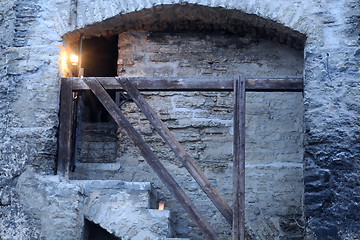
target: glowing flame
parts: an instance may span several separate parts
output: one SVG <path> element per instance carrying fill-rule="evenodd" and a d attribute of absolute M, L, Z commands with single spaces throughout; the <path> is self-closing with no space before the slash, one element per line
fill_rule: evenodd
<path fill-rule="evenodd" d="M 165 202 L 164 201 L 160 201 L 159 204 L 158 210 L 164 210 Z"/>
<path fill-rule="evenodd" d="M 63 77 L 67 77 L 71 75 L 70 69 L 68 67 L 68 60 L 69 62 L 67 51 L 65 47 L 61 46 L 59 46 L 60 50 L 59 54 L 60 58 L 59 59 L 59 64 L 60 76 Z"/>
<path fill-rule="evenodd" d="M 79 59 L 77 55 L 73 54 L 70 56 L 70 63 L 73 65 L 77 65 L 79 61 Z"/>
<path fill-rule="evenodd" d="M 64 46 L 59 46 L 60 50 L 59 55 L 60 56 L 58 66 L 59 64 L 59 68 L 60 76 L 63 77 L 71 77 L 72 75 L 71 69 L 72 59 L 72 55 L 69 54 L 72 52 L 69 48 L 65 48 Z M 74 58 L 73 60 L 75 61 L 76 59 Z M 78 63 L 78 58 L 77 57 L 77 61 Z M 78 57 L 75 55 L 74 55 L 74 56 Z M 77 64 L 77 63 L 75 64 L 76 66 Z"/>
<path fill-rule="evenodd" d="M 66 52 L 62 52 L 60 56 L 61 71 L 65 71 L 67 67 L 66 61 L 67 57 L 67 56 Z"/>

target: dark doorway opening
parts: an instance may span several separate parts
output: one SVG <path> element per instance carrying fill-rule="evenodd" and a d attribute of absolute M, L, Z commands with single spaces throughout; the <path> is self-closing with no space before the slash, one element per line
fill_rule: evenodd
<path fill-rule="evenodd" d="M 82 49 L 82 68 L 84 68 L 84 77 L 112 77 L 117 76 L 118 41 L 118 35 L 111 36 L 106 36 L 86 38 L 83 40 Z M 81 94 L 81 102 L 80 107 L 81 109 L 80 122 L 108 122 L 112 120 L 110 116 L 102 105 L 93 94 L 91 91 L 86 91 Z M 111 93 L 111 97 L 115 98 L 115 93 Z"/>
<path fill-rule="evenodd" d="M 98 225 L 86 219 L 85 220 L 84 231 L 85 235 L 84 239 L 89 240 L 121 240 L 121 238 L 116 237 L 105 230 Z"/>
<path fill-rule="evenodd" d="M 111 122 L 112 120 L 111 116 L 110 115 L 100 102 L 90 90 L 82 92 L 79 96 L 80 101 L 79 104 L 79 117 L 78 121 L 81 122 L 95 123 L 98 122 Z M 109 93 L 112 98 L 115 99 L 115 92 L 110 92 L 112 93 Z"/>
<path fill-rule="evenodd" d="M 77 93 L 75 104 L 74 115 L 75 128 L 73 138 L 73 154 L 72 158 L 73 164 L 73 170 L 74 172 L 76 163 L 93 163 L 114 162 L 116 158 L 117 126 L 108 112 L 101 103 L 90 90 L 85 90 Z M 113 36 L 89 37 L 82 40 L 82 48 L 81 67 L 84 68 L 84 77 L 117 77 L 118 38 L 117 34 Z M 115 91 L 109 93 L 114 100 L 115 98 Z"/>
<path fill-rule="evenodd" d="M 94 37 L 83 40 L 82 55 L 82 66 L 84 69 L 84 77 L 112 77 L 117 76 L 118 41 L 118 35 L 106 37 Z"/>

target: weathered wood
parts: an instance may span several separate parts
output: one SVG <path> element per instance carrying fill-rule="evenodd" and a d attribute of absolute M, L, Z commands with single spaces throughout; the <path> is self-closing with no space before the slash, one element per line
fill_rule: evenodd
<path fill-rule="evenodd" d="M 302 77 L 284 77 L 274 78 L 270 77 L 268 78 L 262 77 L 255 78 L 257 77 L 244 77 L 245 85 L 245 91 L 264 91 L 269 92 L 267 91 L 295 92 L 299 92 L 303 91 L 303 81 Z"/>
<path fill-rule="evenodd" d="M 245 240 L 245 81 L 244 77 L 241 76 L 234 79 L 234 145 L 233 150 L 234 154 L 233 169 L 233 223 L 232 240 Z"/>
<path fill-rule="evenodd" d="M 188 171 L 193 177 L 202 189 L 222 214 L 228 222 L 232 225 L 232 210 L 227 203 L 216 189 L 210 182 L 206 177 L 199 167 L 197 166 L 192 158 L 174 136 L 157 114 L 151 107 L 132 83 L 126 78 L 121 78 L 117 80 L 123 87 L 132 99 L 137 105 L 152 125 L 172 150 Z"/>
<path fill-rule="evenodd" d="M 233 91 L 233 77 L 168 77 L 164 78 L 156 77 L 127 77 L 135 86 L 140 91 Z M 254 77 L 246 77 L 246 91 L 281 91 L 298 92 L 303 90 L 303 82 L 302 77 L 283 77 L 279 78 L 265 77 L 260 78 Z M 117 81 L 116 79 L 120 79 L 123 77 L 99 77 L 97 78 L 106 90 L 124 90 Z M 89 90 L 89 87 L 83 82 L 81 78 L 71 78 L 73 82 L 73 87 L 74 91 Z"/>
<path fill-rule="evenodd" d="M 70 161 L 70 171 L 74 172 L 76 167 L 77 153 L 76 149 L 77 147 L 77 136 L 78 130 L 77 132 L 78 126 L 78 102 L 79 94 L 80 93 L 76 92 L 74 93 L 73 94 L 73 110 L 72 115 L 73 113 L 72 122 L 72 133 L 71 149 L 72 153 Z"/>
<path fill-rule="evenodd" d="M 85 78 L 84 81 L 110 114 L 118 125 L 123 128 L 131 140 L 132 140 L 139 150 L 141 154 L 153 170 L 167 187 L 183 207 L 195 223 L 208 239 L 220 239 L 210 225 L 202 215 L 186 194 L 171 175 L 165 168 L 139 134 L 127 119 L 106 91 L 96 79 L 97 78 Z"/>
<path fill-rule="evenodd" d="M 57 174 L 68 179 L 69 166 L 70 162 L 71 154 L 71 139 L 72 129 L 73 107 L 73 102 L 72 83 L 71 79 L 61 79 L 60 100 L 59 134 L 58 157 L 57 170 Z"/>

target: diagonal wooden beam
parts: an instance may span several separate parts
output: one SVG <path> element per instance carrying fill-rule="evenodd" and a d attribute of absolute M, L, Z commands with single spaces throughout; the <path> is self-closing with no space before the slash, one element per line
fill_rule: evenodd
<path fill-rule="evenodd" d="M 173 151 L 177 157 L 196 181 L 209 198 L 229 223 L 232 226 L 232 210 L 227 203 L 216 189 L 210 182 L 205 175 L 187 152 L 174 136 L 157 114 L 142 96 L 135 86 L 126 78 L 119 78 L 118 80 L 121 85 L 130 96 L 150 122 L 155 129 Z"/>
<path fill-rule="evenodd" d="M 233 150 L 234 154 L 233 169 L 233 223 L 232 240 L 245 240 L 245 99 L 245 78 L 241 76 L 234 79 L 234 141 Z"/>
<path fill-rule="evenodd" d="M 91 90 L 108 111 L 118 125 L 123 128 L 131 140 L 132 140 L 139 150 L 141 154 L 153 170 L 167 187 L 183 207 L 208 240 L 218 240 L 220 239 L 216 233 L 200 212 L 181 188 L 175 180 L 158 159 L 136 130 L 127 119 L 110 96 L 97 80 L 96 78 L 84 78 L 84 81 Z"/>

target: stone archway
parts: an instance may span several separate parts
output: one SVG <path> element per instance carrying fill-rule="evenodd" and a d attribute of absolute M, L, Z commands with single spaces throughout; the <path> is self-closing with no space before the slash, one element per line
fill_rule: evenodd
<path fill-rule="evenodd" d="M 301 34 L 277 23 L 238 11 L 188 4 L 186 5 L 165 5 L 117 16 L 69 33 L 63 37 L 69 44 L 76 42 L 81 33 L 86 38 L 100 36 L 118 35 L 119 41 L 118 76 L 230 76 L 238 74 L 275 77 L 279 76 L 301 75 L 303 70 L 303 50 L 305 37 Z M 302 175 L 303 168 L 302 129 L 302 94 L 298 93 L 294 95 L 282 93 L 249 94 L 248 130 L 249 129 L 247 204 L 248 208 L 248 235 L 254 237 L 284 237 L 292 235 L 302 237 L 304 233 L 298 222 L 302 223 L 302 194 L 303 190 Z M 231 94 L 179 94 L 163 96 L 153 93 L 146 97 L 154 102 L 175 134 L 180 136 L 202 167 L 219 187 L 224 195 L 228 195 L 232 192 L 227 186 L 231 186 L 231 137 L 228 133 L 231 127 Z M 136 155 L 136 151 L 122 134 L 114 152 L 121 153 L 116 162 L 122 165 L 122 173 L 108 171 L 106 175 L 111 178 L 132 181 L 153 181 L 158 189 L 163 189 L 162 185 L 143 162 Z M 138 122 L 138 126 L 147 137 L 180 179 L 186 189 L 191 186 L 190 193 L 207 212 L 207 216 L 225 236 L 230 233 L 222 219 L 198 191 L 196 186 L 166 151 L 154 137 L 149 126 L 144 122 L 137 121 L 135 115 L 132 122 Z M 176 203 L 167 192 L 160 190 L 162 197 L 168 199 L 169 208 L 174 212 L 174 229 L 178 236 L 190 236 L 195 239 L 200 237 L 195 233 L 190 233 L 183 226 L 193 227 Z M 75 172 L 73 178 L 99 178 L 98 173 L 91 173 L 91 168 L 85 167 L 90 172 L 84 173 L 80 166 L 80 175 Z M 132 114 L 137 111 L 128 106 L 125 110 Z M 172 102 L 172 106 L 166 108 L 166 102 Z M 179 116 L 184 115 L 175 121 L 174 115 Z M 195 143 L 193 139 L 198 139 L 201 143 Z M 215 113 L 216 118 L 208 116 Z"/>
<path fill-rule="evenodd" d="M 2 31 L 0 55 L 1 75 L 1 105 L 0 110 L 2 117 L 0 126 L 1 174 L 1 208 L 3 212 L 0 231 L 3 239 L 39 238 L 41 224 L 27 219 L 36 217 L 27 214 L 15 193 L 15 186 L 18 176 L 24 173 L 26 166 L 31 166 L 43 174 L 51 174 L 55 172 L 59 101 L 58 58 L 58 46 L 62 44 L 62 36 L 66 35 L 75 40 L 79 37 L 70 37 L 72 32 L 105 21 L 147 10 L 158 9 L 171 4 L 180 5 L 193 5 L 236 12 L 241 12 L 253 17 L 253 24 L 263 24 L 256 16 L 265 19 L 267 23 L 278 24 L 302 33 L 307 37 L 304 52 L 304 119 L 305 131 L 304 136 L 305 158 L 304 176 L 305 190 L 305 213 L 308 236 L 315 238 L 331 238 L 336 239 L 355 238 L 359 236 L 358 221 L 359 202 L 357 192 L 360 150 L 358 143 L 359 130 L 358 105 L 359 107 L 358 68 L 359 55 L 358 50 L 358 18 L 359 6 L 356 0 L 329 1 L 263 0 L 265 1 L 203 0 L 194 1 L 170 0 L 153 1 L 149 0 L 123 1 L 104 0 L 92 1 L 85 0 L 59 1 L 18 0 L 1 3 L 1 13 L 3 17 L 0 22 Z M 69 230 L 74 226 L 67 222 Z M 226 16 L 220 20 L 227 20 Z"/>

